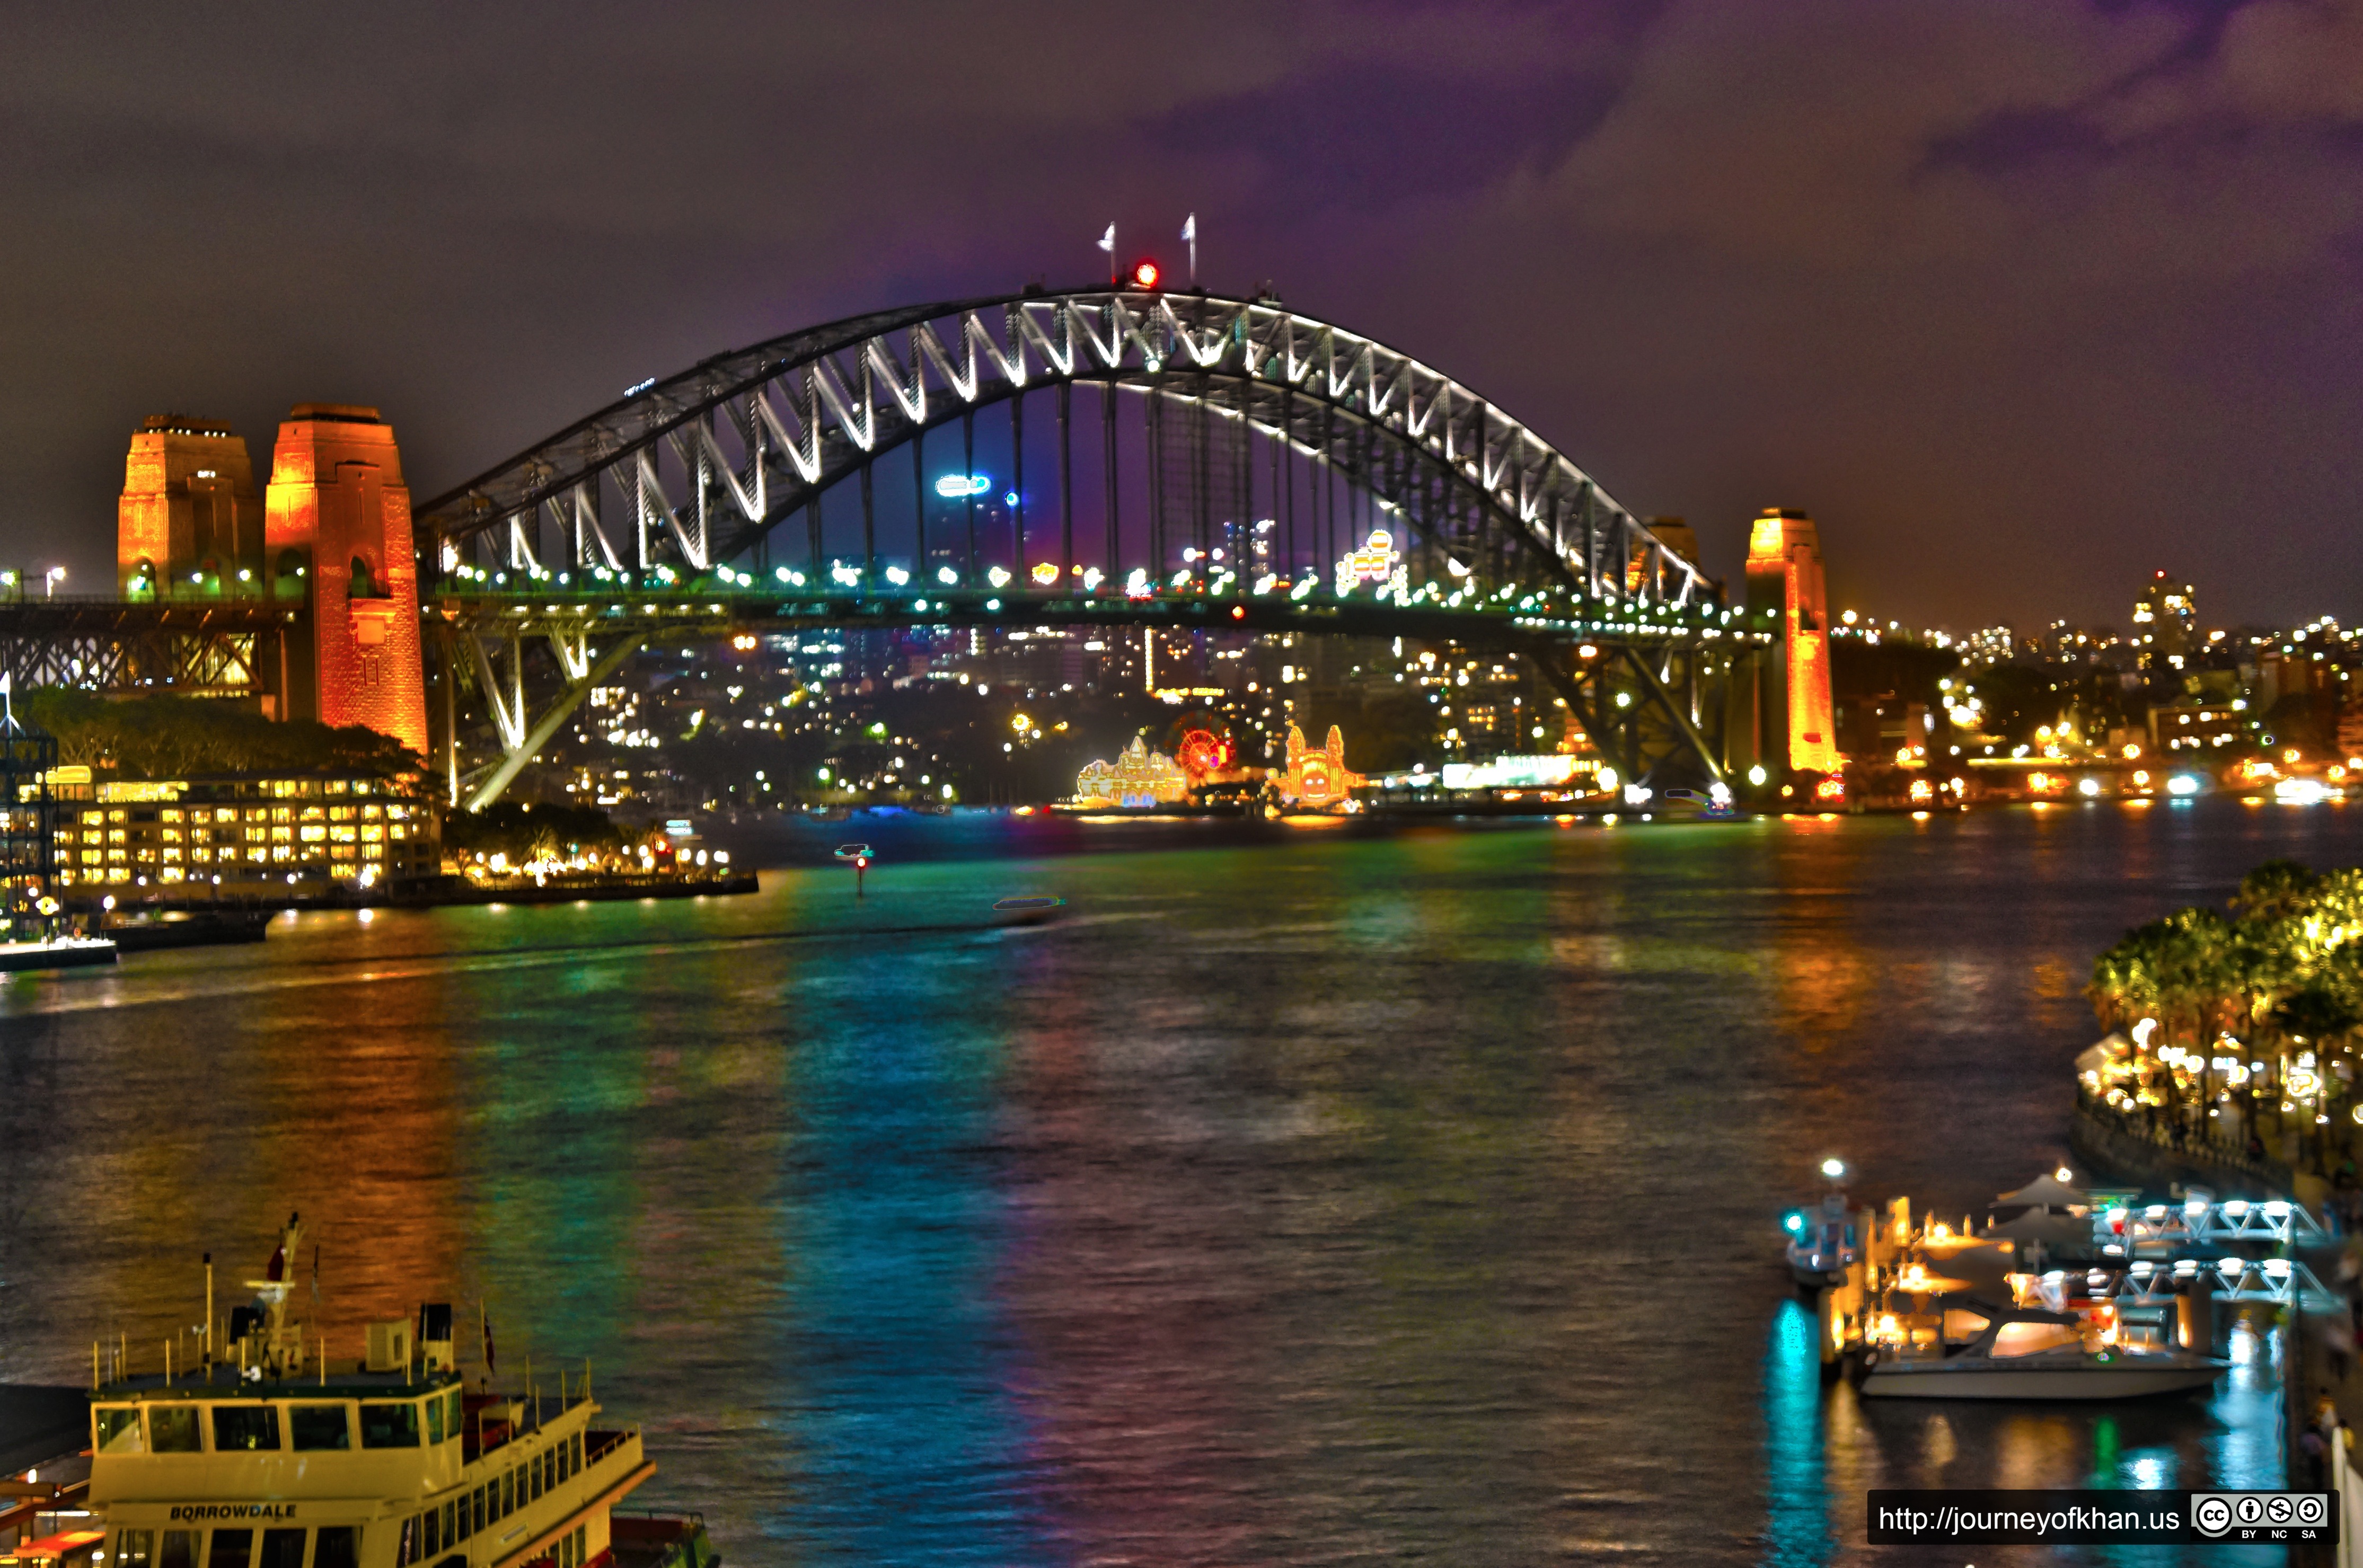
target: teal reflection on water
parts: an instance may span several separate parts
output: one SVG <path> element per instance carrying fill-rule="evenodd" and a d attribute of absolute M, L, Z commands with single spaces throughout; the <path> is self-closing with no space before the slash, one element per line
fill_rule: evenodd
<path fill-rule="evenodd" d="M 1824 1473 L 1825 1454 L 1818 1322 L 1814 1314 L 1792 1299 L 1774 1313 L 1763 1364 L 1764 1447 L 1768 1516 L 1762 1562 L 1769 1568 L 1815 1568 L 1830 1560 L 1829 1499 Z"/>
<path fill-rule="evenodd" d="M 1005 1044 L 996 1010 L 974 1000 L 983 955 L 949 945 L 920 949 L 846 986 L 804 987 L 801 1000 L 819 1006 L 793 1055 L 795 1134 L 782 1150 L 780 1250 L 793 1258 L 779 1315 L 781 1341 L 769 1353 L 784 1383 L 768 1391 L 774 1425 L 792 1443 L 793 1494 L 766 1532 L 821 1544 L 843 1562 L 1048 1562 L 1051 1557 L 1026 1500 L 1030 1435 L 1014 1397 L 1024 1366 L 994 1281 L 1013 1238 L 1005 1182 L 989 1157 Z"/>

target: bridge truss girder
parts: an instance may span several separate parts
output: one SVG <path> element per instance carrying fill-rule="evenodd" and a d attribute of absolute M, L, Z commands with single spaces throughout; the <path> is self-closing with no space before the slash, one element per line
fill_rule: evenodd
<path fill-rule="evenodd" d="M 924 306 L 858 317 L 719 357 L 635 394 L 418 509 L 422 565 L 430 577 L 490 551 L 492 567 L 532 577 L 675 564 L 695 574 L 743 555 L 840 481 L 861 477 L 868 546 L 871 476 L 878 459 L 946 425 L 1032 391 L 1058 387 L 1061 450 L 1057 565 L 1073 566 L 1076 548 L 1066 451 L 1068 388 L 1097 383 L 1112 413 L 1117 389 L 1142 394 L 1143 419 L 1153 430 L 1169 407 L 1202 420 L 1196 446 L 1250 436 L 1370 492 L 1427 554 L 1416 580 L 1450 588 L 1549 590 L 1591 611 L 1670 604 L 1703 624 L 1718 599 L 1714 586 L 1549 443 L 1451 379 L 1377 342 L 1263 301 L 1093 290 Z M 1098 564 L 1113 577 L 1139 565 L 1162 577 L 1186 536 L 1162 536 L 1123 561 L 1124 540 L 1111 536 Z M 1327 571 L 1328 561 L 1303 558 L 1281 565 L 1283 579 Z"/>
<path fill-rule="evenodd" d="M 74 600 L 30 600 L 0 604 L 0 663 L 16 690 L 47 685 L 116 691 L 167 690 L 183 695 L 246 696 L 277 690 L 282 641 L 299 617 L 259 602 L 198 605 Z"/>

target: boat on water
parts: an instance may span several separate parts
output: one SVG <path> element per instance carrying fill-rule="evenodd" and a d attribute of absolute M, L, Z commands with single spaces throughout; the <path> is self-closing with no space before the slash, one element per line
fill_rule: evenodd
<path fill-rule="evenodd" d="M 1858 1260 L 1858 1246 L 1856 1218 L 1849 1210 L 1845 1192 L 1834 1190 L 1816 1209 L 1792 1211 L 1786 1224 L 1790 1234 L 1785 1255 L 1795 1284 L 1809 1291 L 1845 1283 L 1847 1269 Z"/>
<path fill-rule="evenodd" d="M 2073 1188 L 2064 1170 L 1998 1198 L 1991 1209 L 2018 1211 L 2012 1220 L 1953 1225 L 1928 1216 L 1915 1220 L 1906 1197 L 1859 1213 L 1843 1237 L 1862 1244 L 1816 1293 L 1823 1326 L 1825 1376 L 1843 1369 L 1865 1397 L 2024 1400 L 2103 1400 L 2188 1392 L 2209 1387 L 2229 1364 L 2213 1355 L 2213 1286 L 2244 1279 L 2248 1264 L 2235 1257 L 2203 1274 L 2198 1259 L 2126 1258 L 2123 1242 L 2103 1253 L 2101 1236 L 2134 1238 L 2127 1227 L 2129 1196 Z M 1817 1224 L 1791 1225 L 1790 1260 L 1802 1281 L 1798 1250 L 1834 1230 L 1844 1198 L 1833 1192 Z M 2274 1280 L 2286 1280 L 2290 1266 L 2271 1262 L 2256 1265 Z M 2073 1259 L 2092 1266 L 2054 1267 Z"/>
<path fill-rule="evenodd" d="M 1065 908 L 1064 898 L 1044 896 L 1005 898 L 995 901 L 992 908 L 995 924 L 1004 926 L 1031 926 L 1042 924 L 1059 917 Z"/>
<path fill-rule="evenodd" d="M 1879 1323 L 1891 1333 L 1862 1351 L 1858 1391 L 1865 1397 L 2041 1400 L 2104 1400 L 2189 1392 L 2210 1387 L 2229 1362 L 2179 1347 L 2166 1326 L 2174 1311 L 2170 1296 L 2163 1314 L 2141 1320 L 2112 1302 L 2070 1303 L 2065 1311 L 2043 1307 L 1995 1306 L 1975 1297 L 1948 1297 L 1937 1313 L 1882 1316 Z"/>
<path fill-rule="evenodd" d="M 488 1337 L 485 1371 L 472 1386 L 457 1367 L 450 1306 L 429 1303 L 416 1317 L 370 1324 L 364 1357 L 329 1362 L 326 1343 L 287 1315 L 302 1223 L 292 1216 L 250 1305 L 233 1309 L 218 1340 L 211 1303 L 194 1365 L 179 1365 L 168 1343 L 155 1370 L 134 1375 L 126 1347 L 93 1350 L 87 1524 L 61 1568 L 714 1568 L 719 1561 L 698 1517 L 620 1513 L 616 1506 L 655 1474 L 637 1428 L 605 1422 L 588 1379 L 560 1375 L 558 1388 L 494 1389 Z"/>
<path fill-rule="evenodd" d="M 1846 1284 L 1848 1271 L 1860 1257 L 1860 1236 L 1844 1184 L 1848 1173 L 1844 1162 L 1833 1157 L 1824 1162 L 1820 1170 L 1833 1185 L 1816 1208 L 1792 1210 L 1783 1221 L 1788 1239 L 1784 1254 L 1796 1286 L 1809 1292 Z"/>
<path fill-rule="evenodd" d="M 0 973 L 29 972 L 111 966 L 117 962 L 118 948 L 115 941 L 62 935 L 48 941 L 0 943 Z"/>
<path fill-rule="evenodd" d="M 215 911 L 172 911 L 137 915 L 109 915 L 100 925 L 104 937 L 113 942 L 120 952 L 132 953 L 264 942 L 274 911 L 237 909 Z"/>

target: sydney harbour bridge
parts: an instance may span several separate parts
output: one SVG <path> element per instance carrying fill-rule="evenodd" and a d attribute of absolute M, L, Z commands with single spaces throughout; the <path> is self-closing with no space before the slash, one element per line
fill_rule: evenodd
<path fill-rule="evenodd" d="M 1626 778 L 1718 782 L 1763 754 L 1760 679 L 1784 638 L 1781 609 L 1735 607 L 1687 556 L 1687 532 L 1654 533 L 1552 443 L 1446 374 L 1365 337 L 1259 299 L 1104 287 L 923 305 L 853 317 L 714 357 L 627 395 L 414 510 L 406 559 L 343 558 L 343 545 L 263 560 L 250 598 L 226 587 L 140 559 L 119 598 L 0 604 L 0 657 L 17 682 L 227 693 L 274 687 L 274 673 L 353 635 L 420 664 L 390 679 L 432 681 L 428 742 L 456 804 L 486 805 L 557 735 L 589 692 L 634 653 L 653 646 L 828 627 L 1124 627 L 1416 639 L 1528 659 Z M 390 577 L 419 617 L 416 637 L 361 625 Z"/>

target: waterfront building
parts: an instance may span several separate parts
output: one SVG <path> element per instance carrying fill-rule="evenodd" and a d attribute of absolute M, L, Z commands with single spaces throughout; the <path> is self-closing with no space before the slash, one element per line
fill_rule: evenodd
<path fill-rule="evenodd" d="M 335 776 L 216 775 L 162 781 L 93 780 L 86 767 L 54 772 L 56 882 L 60 888 L 204 885 L 231 891 L 245 886 L 298 878 L 370 887 L 386 880 L 436 875 L 440 869 L 438 818 L 422 779 Z"/>
<path fill-rule="evenodd" d="M 1917 767 L 1925 765 L 1936 720 L 1927 705 L 1891 691 L 1850 697 L 1839 709 L 1837 719 L 1842 752 L 1850 761 Z"/>
<path fill-rule="evenodd" d="M 1736 690 L 1735 750 L 1741 769 L 1758 765 L 1776 776 L 1783 772 L 1831 773 L 1842 766 L 1836 741 L 1828 648 L 1829 623 L 1817 528 L 1803 511 L 1779 508 L 1766 510 L 1752 525 L 1747 569 L 1747 610 L 1749 624 L 1776 631 L 1777 644 L 1758 660 L 1753 691 Z"/>
<path fill-rule="evenodd" d="M 2181 669 L 2195 640 L 2195 599 L 2192 585 L 2170 580 L 2164 569 L 2156 570 L 2133 607 L 2134 636 L 2139 668 L 2145 672 Z"/>
<path fill-rule="evenodd" d="M 2168 703 L 2152 703 L 2147 710 L 2148 736 L 2153 752 L 2169 755 L 2183 751 L 2213 749 L 2239 744 L 2247 738 L 2248 727 L 2245 703 L 2238 701 L 2213 701 L 2191 699 Z"/>
<path fill-rule="evenodd" d="M 146 419 L 131 437 L 118 511 L 117 587 L 124 598 L 138 601 L 260 597 L 265 591 L 263 507 L 255 491 L 246 442 L 220 423 L 166 414 Z"/>
<path fill-rule="evenodd" d="M 39 904 L 54 890 L 56 811 L 49 781 L 56 762 L 57 744 L 53 736 L 16 718 L 12 706 L 0 708 L 0 922 L 8 940 L 22 940 L 36 933 L 43 918 Z"/>
<path fill-rule="evenodd" d="M 424 758 L 429 746 L 421 657 L 418 597 L 409 499 L 393 432 L 373 408 L 322 403 L 296 404 L 280 428 L 263 510 L 272 596 L 306 611 L 309 637 L 290 640 L 280 681 L 284 716 L 315 719 L 334 726 L 361 724 L 395 738 Z"/>

